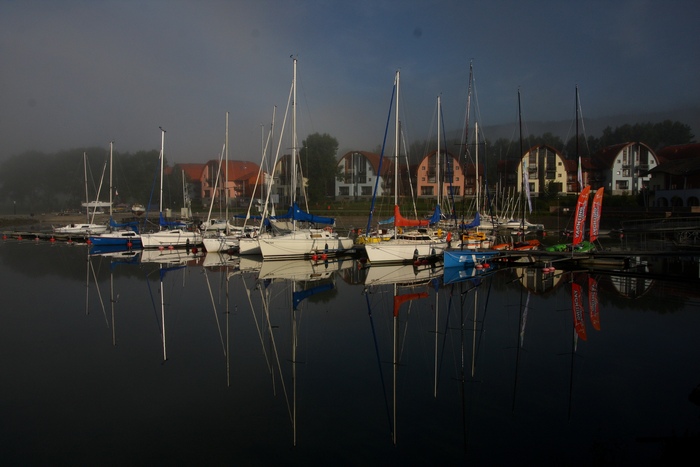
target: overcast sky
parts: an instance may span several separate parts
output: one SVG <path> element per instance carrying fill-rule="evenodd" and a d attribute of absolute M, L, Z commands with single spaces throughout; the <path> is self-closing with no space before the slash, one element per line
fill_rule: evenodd
<path fill-rule="evenodd" d="M 469 117 L 483 125 L 517 123 L 517 93 L 520 88 L 523 120 L 575 120 L 574 91 L 578 84 L 583 119 L 700 106 L 700 43 L 697 32 L 700 4 L 697 0 L 478 1 L 356 0 L 239 0 L 231 1 L 137 0 L 104 0 L 18 1 L 0 0 L 0 157 L 35 149 L 46 152 L 95 145 L 107 148 L 112 139 L 119 152 L 160 149 L 160 125 L 166 130 L 165 156 L 171 162 L 201 162 L 219 157 L 226 137 L 225 113 L 229 112 L 229 158 L 259 162 L 263 129 L 268 130 L 277 105 L 276 127 L 280 128 L 292 80 L 292 54 L 298 58 L 298 140 L 314 132 L 327 133 L 338 140 L 341 152 L 349 149 L 372 150 L 383 140 L 395 71 L 401 69 L 401 112 L 408 142 L 432 137 L 437 96 L 441 95 L 446 129 L 460 129 L 464 124 L 470 61 L 473 61 L 477 105 Z"/>

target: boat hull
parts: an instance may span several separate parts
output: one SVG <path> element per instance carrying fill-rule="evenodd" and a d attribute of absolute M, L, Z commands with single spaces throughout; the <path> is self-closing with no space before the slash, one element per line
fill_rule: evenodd
<path fill-rule="evenodd" d="M 173 229 L 141 235 L 142 248 L 146 249 L 150 248 L 173 247 L 192 247 L 202 244 L 202 238 L 201 234 L 180 229 Z"/>
<path fill-rule="evenodd" d="M 120 231 L 118 232 L 107 232 L 102 234 L 89 237 L 91 244 L 98 247 L 106 247 L 117 246 L 133 248 L 140 248 L 142 244 L 140 235 L 132 231 Z"/>
<path fill-rule="evenodd" d="M 415 241 L 409 240 L 395 239 L 376 243 L 371 243 L 365 244 L 365 251 L 370 262 L 374 264 L 381 263 L 388 263 L 409 262 L 419 258 L 427 258 L 442 255 L 447 245 L 446 241 L 438 240 Z"/>
<path fill-rule="evenodd" d="M 443 256 L 443 263 L 445 268 L 471 266 L 480 264 L 500 254 L 499 251 L 495 250 L 484 251 L 470 250 L 445 250 Z"/>
<path fill-rule="evenodd" d="M 354 244 L 353 239 L 346 237 L 338 237 L 337 235 L 321 229 L 309 229 L 311 230 L 298 231 L 287 234 L 267 238 L 263 237 L 258 238 L 260 249 L 260 253 L 264 259 L 286 259 L 301 258 L 311 256 L 315 254 L 325 254 L 329 256 L 333 256 L 344 253 L 352 249 Z"/>
<path fill-rule="evenodd" d="M 239 237 L 233 236 L 217 235 L 219 236 L 208 237 L 202 238 L 203 246 L 207 252 L 225 252 L 234 250 L 236 252 L 239 248 Z"/>
<path fill-rule="evenodd" d="M 54 232 L 62 234 L 85 235 L 101 234 L 106 232 L 109 227 L 105 224 L 70 224 L 63 227 L 58 227 L 54 228 Z"/>
<path fill-rule="evenodd" d="M 258 238 L 251 238 L 245 237 L 239 239 L 239 246 L 238 255 L 261 255 L 260 247 Z"/>

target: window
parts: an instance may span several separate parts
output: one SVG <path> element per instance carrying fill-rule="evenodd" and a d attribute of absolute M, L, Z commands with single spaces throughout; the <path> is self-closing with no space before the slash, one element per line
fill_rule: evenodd
<path fill-rule="evenodd" d="M 364 196 L 371 196 L 373 192 L 373 187 L 369 186 L 362 186 L 361 189 L 361 194 Z"/>
<path fill-rule="evenodd" d="M 421 187 L 421 195 L 424 196 L 432 196 L 434 192 L 434 187 L 430 186 L 425 186 Z"/>
<path fill-rule="evenodd" d="M 341 186 L 340 188 L 339 186 L 339 195 L 342 196 L 349 196 L 349 187 L 345 186 Z"/>

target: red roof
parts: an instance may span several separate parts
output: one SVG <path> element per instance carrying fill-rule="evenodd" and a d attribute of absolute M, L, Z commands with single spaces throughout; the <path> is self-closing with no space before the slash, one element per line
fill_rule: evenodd
<path fill-rule="evenodd" d="M 184 171 L 187 180 L 193 181 L 194 180 L 198 181 L 202 179 L 202 176 L 206 166 L 205 164 L 197 163 L 183 163 L 175 165 L 180 170 Z"/>
<path fill-rule="evenodd" d="M 656 155 L 662 161 L 684 159 L 690 157 L 696 157 L 700 156 L 700 143 L 693 143 L 691 144 L 668 146 L 658 151 Z"/>
<path fill-rule="evenodd" d="M 247 161 L 242 161 L 234 160 L 222 164 L 221 169 L 221 175 L 222 179 L 228 175 L 228 181 L 247 181 L 251 179 L 256 180 L 259 170 L 259 165 L 253 162 Z M 209 160 L 206 165 L 214 167 L 214 176 L 218 171 L 219 160 Z M 228 174 L 227 171 L 227 165 L 228 167 Z"/>

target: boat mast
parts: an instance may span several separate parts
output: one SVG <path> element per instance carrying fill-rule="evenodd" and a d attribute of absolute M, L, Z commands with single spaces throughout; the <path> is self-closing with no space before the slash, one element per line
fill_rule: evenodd
<path fill-rule="evenodd" d="M 578 96 L 578 85 L 576 85 L 575 90 L 575 108 L 576 132 L 575 139 L 576 151 L 576 155 L 578 166 L 578 191 L 580 192 L 583 188 L 583 184 L 581 162 L 579 148 L 579 112 L 578 105 L 579 101 Z"/>
<path fill-rule="evenodd" d="M 475 186 L 476 200 L 475 206 L 476 208 L 476 213 L 480 213 L 480 207 L 481 203 L 480 196 L 480 191 L 479 168 L 479 160 L 478 156 L 479 154 L 478 147 L 479 149 L 478 130 L 478 122 L 475 122 L 475 172 L 476 170 L 475 176 L 476 188 Z M 478 232 L 478 225 L 477 230 Z"/>
<path fill-rule="evenodd" d="M 395 127 L 395 142 L 394 173 L 394 197 L 395 205 L 398 205 L 398 181 L 399 159 L 399 121 L 400 123 L 399 114 L 399 90 L 400 72 L 398 69 L 395 76 L 396 96 L 396 104 Z"/>
<path fill-rule="evenodd" d="M 86 153 L 85 151 L 83 155 L 84 161 L 84 182 L 85 188 L 86 210 L 86 222 L 88 223 L 90 222 L 89 213 L 89 197 L 88 190 L 87 167 L 87 158 Z"/>
<path fill-rule="evenodd" d="M 164 160 L 164 140 L 166 131 L 160 127 L 161 133 L 161 141 L 160 164 L 160 182 L 159 205 L 159 212 L 162 217 L 163 211 L 163 182 Z M 159 230 L 162 230 L 162 227 L 159 220 Z"/>
<path fill-rule="evenodd" d="M 395 146 L 394 169 L 394 202 L 395 207 L 398 206 L 398 181 L 399 159 L 399 134 L 400 130 L 399 105 L 399 92 L 400 70 L 397 70 L 395 77 L 396 99 L 395 131 Z M 394 221 L 395 225 L 394 230 L 394 239 L 396 239 L 398 235 L 398 227 L 396 227 L 396 221 L 399 220 L 395 218 Z"/>
<path fill-rule="evenodd" d="M 109 202 L 109 211 L 110 219 L 112 219 L 113 209 L 113 165 L 112 161 L 113 155 L 113 146 L 114 142 L 112 140 L 110 143 L 110 162 L 109 169 L 110 173 L 109 186 L 110 193 Z"/>
<path fill-rule="evenodd" d="M 521 181 L 521 193 L 520 197 L 521 203 L 521 234 L 524 238 L 525 205 L 525 202 L 523 198 L 525 194 L 526 187 L 525 186 L 525 171 L 527 168 L 524 163 L 520 163 L 522 172 Z M 518 89 L 518 108 L 519 130 L 519 138 L 520 156 L 522 161 L 524 155 L 523 152 L 522 125 L 521 108 L 520 89 Z"/>
<path fill-rule="evenodd" d="M 228 211 L 229 197 L 229 189 L 228 185 L 229 181 L 229 166 L 228 162 L 229 146 L 229 113 L 227 110 L 226 115 L 226 122 L 225 145 L 225 164 L 226 164 L 224 189 L 226 206 L 225 207 L 225 234 L 228 235 L 230 234 L 229 225 L 229 215 Z"/>
<path fill-rule="evenodd" d="M 440 206 L 441 202 L 442 189 L 440 181 L 440 164 L 441 150 L 440 144 L 441 112 L 441 96 L 438 96 L 437 101 L 437 142 L 436 165 L 436 170 L 437 192 L 437 205 Z"/>
<path fill-rule="evenodd" d="M 292 114 L 292 168 L 291 172 L 292 176 L 291 184 L 292 194 L 291 192 L 292 206 L 296 201 L 296 176 L 297 178 L 296 169 L 297 145 L 296 111 L 296 99 L 297 101 L 296 91 L 297 59 L 293 58 L 293 87 Z M 294 216 L 292 216 L 292 222 L 293 230 L 296 230 L 296 220 Z"/>

